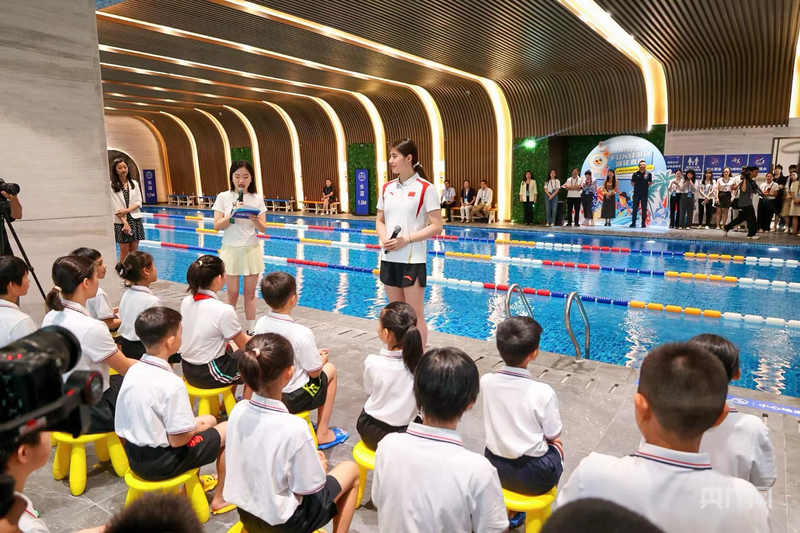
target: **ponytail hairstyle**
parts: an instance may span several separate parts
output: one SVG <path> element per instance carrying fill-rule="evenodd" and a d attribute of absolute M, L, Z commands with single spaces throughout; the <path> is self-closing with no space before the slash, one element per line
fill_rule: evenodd
<path fill-rule="evenodd" d="M 146 252 L 136 251 L 128 254 L 123 263 L 117 263 L 115 269 L 119 276 L 131 284 L 135 284 L 144 277 L 143 270 L 147 268 L 152 268 L 154 262 L 152 255 Z"/>
<path fill-rule="evenodd" d="M 421 334 L 417 327 L 417 317 L 412 306 L 404 302 L 393 302 L 385 306 L 380 315 L 379 320 L 381 327 L 388 330 L 393 336 L 398 347 L 402 348 L 404 362 L 410 373 L 414 373 L 423 354 L 423 350 Z"/>
<path fill-rule="evenodd" d="M 188 292 L 195 295 L 202 289 L 207 289 L 215 278 L 221 275 L 225 274 L 225 266 L 223 261 L 217 256 L 203 255 L 190 264 L 187 273 Z"/>
<path fill-rule="evenodd" d="M 238 358 L 238 370 L 248 387 L 262 396 L 272 383 L 280 377 L 283 372 L 294 364 L 294 353 L 291 343 L 284 337 L 275 333 L 254 335 L 246 344 L 244 352 Z"/>
<path fill-rule="evenodd" d="M 411 155 L 412 159 L 411 163 L 414 170 L 422 179 L 430 181 L 427 176 L 422 166 L 419 162 L 418 155 L 418 150 L 414 141 L 408 138 L 404 138 L 394 142 L 391 147 L 391 148 L 396 150 L 405 157 Z"/>
<path fill-rule="evenodd" d="M 72 295 L 83 282 L 86 279 L 92 279 L 95 275 L 95 266 L 93 261 L 87 257 L 79 256 L 65 256 L 57 259 L 54 263 L 52 269 L 52 278 L 54 286 L 47 295 L 46 300 L 46 304 L 50 310 L 61 311 L 64 309 L 61 299 L 62 295 Z"/>

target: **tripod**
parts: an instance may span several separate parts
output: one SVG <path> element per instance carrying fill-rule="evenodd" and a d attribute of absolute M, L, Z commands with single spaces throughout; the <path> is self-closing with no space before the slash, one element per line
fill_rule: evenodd
<path fill-rule="evenodd" d="M 0 235 L 5 233 L 6 225 L 15 241 L 18 249 L 21 254 L 26 265 L 35 282 L 43 300 L 46 300 L 46 296 L 41 284 L 13 226 L 10 213 L 10 204 L 8 200 L 0 196 Z M 7 254 L 6 246 L 10 246 L 7 237 L 5 238 L 0 238 L 0 256 Z"/>

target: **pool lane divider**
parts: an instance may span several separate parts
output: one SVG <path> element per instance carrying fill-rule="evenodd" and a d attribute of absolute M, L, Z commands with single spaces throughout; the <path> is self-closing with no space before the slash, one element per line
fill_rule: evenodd
<path fill-rule="evenodd" d="M 703 317 L 763 324 L 782 328 L 786 327 L 800 329 L 800 320 L 786 320 L 775 317 L 767 317 L 714 310 L 663 304 L 653 302 L 647 303 L 638 301 L 581 295 L 581 301 L 652 311 Z M 379 275 L 381 270 L 364 267 L 356 267 L 322 262 L 272 256 L 264 256 L 265 261 L 275 264 L 289 264 Z M 508 291 L 508 285 L 485 282 L 453 279 L 430 276 L 426 279 L 433 284 L 471 290 Z M 214 254 L 218 254 L 218 249 L 148 240 L 143 240 L 139 243 L 144 246 L 170 248 Z M 521 290 L 524 294 L 563 299 L 567 297 L 567 293 L 526 287 Z"/>
<path fill-rule="evenodd" d="M 519 266 L 541 266 L 586 269 L 603 272 L 610 272 L 681 279 L 688 280 L 716 282 L 735 283 L 742 287 L 753 288 L 769 288 L 777 290 L 783 290 L 787 289 L 800 291 L 800 283 L 775 280 L 744 278 L 711 274 L 655 270 L 605 266 L 594 264 L 521 258 L 513 258 L 483 254 L 475 254 L 464 252 L 453 252 L 438 250 L 427 250 L 428 255 L 448 257 L 462 259 L 484 260 L 496 263 L 509 263 Z M 356 243 L 297 237 L 276 236 L 267 234 L 257 234 L 259 239 L 303 243 L 351 249 L 379 251 L 381 247 L 375 244 Z M 201 228 L 194 228 L 159 224 L 143 223 L 144 228 L 149 229 L 190 233 L 206 233 L 221 236 L 225 231 Z"/>

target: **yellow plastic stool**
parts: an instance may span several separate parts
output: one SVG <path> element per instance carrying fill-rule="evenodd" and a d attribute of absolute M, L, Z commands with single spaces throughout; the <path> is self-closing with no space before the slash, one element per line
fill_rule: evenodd
<path fill-rule="evenodd" d="M 125 507 L 147 492 L 177 492 L 181 485 L 185 485 L 185 491 L 190 500 L 191 505 L 201 523 L 206 523 L 209 519 L 210 511 L 203 487 L 198 477 L 198 469 L 193 469 L 183 474 L 164 481 L 151 482 L 143 480 L 129 469 L 125 475 L 125 481 L 129 488 L 126 496 Z"/>
<path fill-rule="evenodd" d="M 69 474 L 69 482 L 72 495 L 77 496 L 83 493 L 86 487 L 87 471 L 85 444 L 94 442 L 97 457 L 102 463 L 111 460 L 114 469 L 118 476 L 122 477 L 128 469 L 129 465 L 125 451 L 115 432 L 92 434 L 88 434 L 73 438 L 71 434 L 60 432 L 51 432 L 51 439 L 55 441 L 57 446 L 53 464 L 53 475 L 55 480 L 61 480 Z"/>
<path fill-rule="evenodd" d="M 232 527 L 228 529 L 227 533 L 247 533 L 241 521 L 236 523 Z M 313 533 L 326 533 L 325 530 L 320 529 Z"/>
<path fill-rule="evenodd" d="M 525 525 L 525 533 L 539 533 L 545 522 L 550 516 L 552 512 L 551 506 L 555 499 L 556 495 L 556 489 L 555 487 L 548 492 L 542 495 L 536 496 L 527 496 L 503 489 L 503 495 L 507 509 L 518 512 L 526 512 Z"/>
<path fill-rule="evenodd" d="M 375 452 L 369 449 L 364 443 L 360 441 L 355 446 L 353 452 L 354 459 L 358 466 L 359 472 L 359 482 L 360 480 L 356 504 L 356 508 L 360 507 L 365 490 L 367 474 L 367 470 L 374 470 L 375 466 Z"/>
<path fill-rule="evenodd" d="M 203 389 L 192 386 L 186 382 L 186 386 L 192 406 L 195 398 L 199 398 L 198 415 L 204 415 L 211 414 L 215 416 L 219 414 L 220 407 L 219 396 L 222 395 L 226 411 L 229 416 L 236 402 L 231 386 L 223 387 L 212 389 Z"/>
<path fill-rule="evenodd" d="M 315 448 L 319 447 L 318 446 L 318 442 L 315 429 L 312 423 L 310 416 L 310 411 L 304 411 L 295 414 L 306 421 L 311 432 L 314 442 Z"/>

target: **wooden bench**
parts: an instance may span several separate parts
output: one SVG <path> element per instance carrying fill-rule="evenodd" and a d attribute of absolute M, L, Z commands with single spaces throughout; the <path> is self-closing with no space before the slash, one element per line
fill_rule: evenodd
<path fill-rule="evenodd" d="M 198 205 L 201 205 L 209 208 L 213 207 L 217 197 L 215 196 L 200 196 L 198 200 Z"/>
<path fill-rule="evenodd" d="M 498 209 L 495 205 L 495 207 L 490 208 L 488 216 L 488 222 L 489 224 L 496 223 L 497 221 L 497 215 Z"/>
<path fill-rule="evenodd" d="M 301 208 L 302 212 L 309 212 L 313 209 L 314 213 L 319 214 L 322 208 L 323 202 L 319 201 L 304 200 L 300 203 L 302 204 Z"/>
<path fill-rule="evenodd" d="M 168 195 L 168 204 L 171 205 L 175 204 L 176 206 L 179 202 L 178 199 L 178 195 L 172 194 L 170 195 Z"/>
<path fill-rule="evenodd" d="M 340 204 L 340 202 L 330 202 L 329 205 L 327 212 L 326 211 L 325 213 L 323 209 L 324 214 L 335 215 L 339 212 L 338 208 Z"/>
<path fill-rule="evenodd" d="M 305 200 L 301 202 L 302 204 L 302 212 L 311 212 L 313 207 L 314 214 L 338 214 L 338 207 L 340 204 L 340 202 L 330 202 L 326 211 L 324 208 L 324 201 L 317 201 Z"/>
<path fill-rule="evenodd" d="M 265 198 L 265 205 L 268 210 L 289 212 L 294 210 L 294 200 Z"/>
<path fill-rule="evenodd" d="M 168 195 L 168 203 L 173 205 L 173 200 L 176 205 L 188 205 L 186 206 L 194 205 L 195 201 L 195 195 L 174 194 L 172 195 Z"/>

